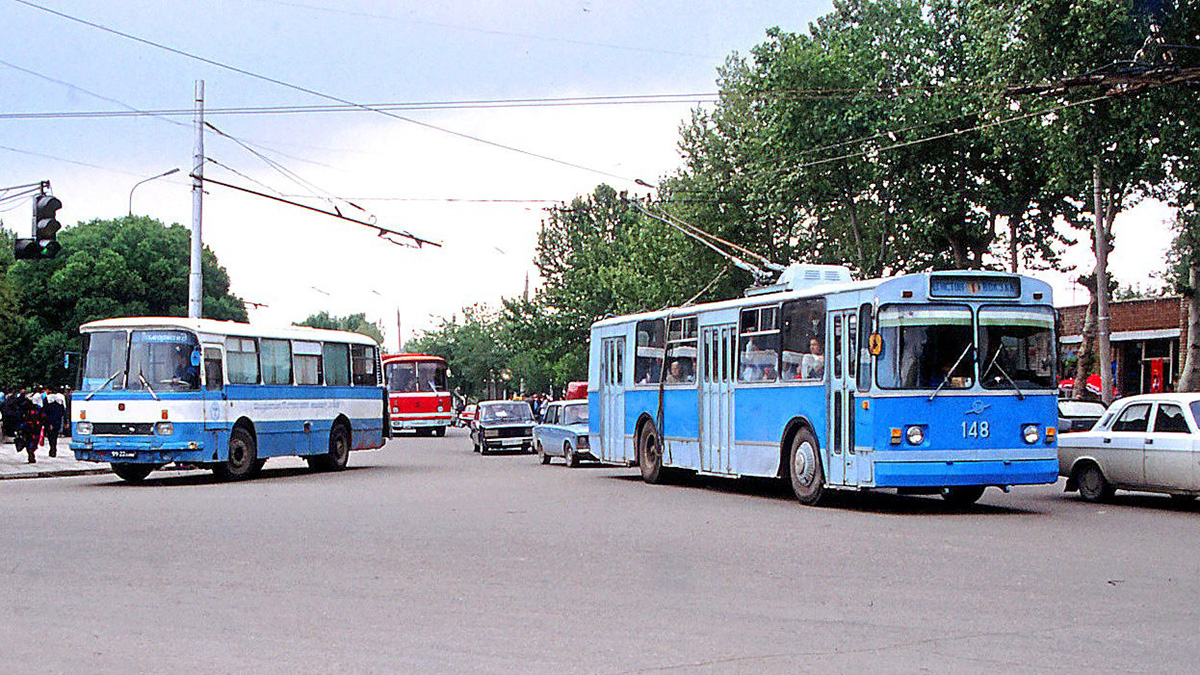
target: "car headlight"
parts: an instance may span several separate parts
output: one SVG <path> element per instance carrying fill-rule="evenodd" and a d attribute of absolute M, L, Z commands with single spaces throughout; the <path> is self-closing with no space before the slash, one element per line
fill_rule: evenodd
<path fill-rule="evenodd" d="M 485 429 L 483 433 L 485 437 L 494 438 L 499 436 L 499 430 L 491 429 Z"/>
<path fill-rule="evenodd" d="M 1037 443 L 1040 437 L 1038 426 L 1030 424 L 1023 427 L 1022 432 L 1023 440 L 1028 444 L 1032 444 Z"/>
<path fill-rule="evenodd" d="M 578 436 L 576 443 L 576 447 L 581 449 L 585 449 L 589 447 L 589 442 L 587 436 Z"/>
<path fill-rule="evenodd" d="M 161 421 L 155 424 L 155 434 L 161 436 L 168 436 L 173 434 L 173 423 L 168 421 Z"/>
<path fill-rule="evenodd" d="M 93 432 L 93 426 L 92 422 L 86 421 L 81 421 L 76 424 L 75 430 L 78 435 L 91 435 Z"/>
<path fill-rule="evenodd" d="M 920 426 L 912 425 L 906 431 L 906 438 L 909 444 L 914 445 L 920 445 L 924 440 L 924 433 Z"/>

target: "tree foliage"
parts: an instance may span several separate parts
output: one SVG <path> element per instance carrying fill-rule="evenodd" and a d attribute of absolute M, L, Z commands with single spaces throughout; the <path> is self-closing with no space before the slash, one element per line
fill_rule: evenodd
<path fill-rule="evenodd" d="M 370 337 L 380 344 L 384 341 L 382 331 L 379 325 L 369 321 L 363 312 L 342 317 L 332 315 L 326 310 L 308 317 L 295 325 L 325 329 L 356 332 Z"/>

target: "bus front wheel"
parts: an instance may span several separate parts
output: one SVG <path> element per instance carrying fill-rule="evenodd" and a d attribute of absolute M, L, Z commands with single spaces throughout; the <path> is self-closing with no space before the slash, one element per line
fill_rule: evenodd
<path fill-rule="evenodd" d="M 115 463 L 110 465 L 113 473 L 127 483 L 135 484 L 140 483 L 157 467 L 149 464 Z"/>
<path fill-rule="evenodd" d="M 645 483 L 656 484 L 663 482 L 665 470 L 663 466 L 661 448 L 657 434 L 653 424 L 647 423 L 638 436 L 638 458 L 641 474 Z"/>
<path fill-rule="evenodd" d="M 825 495 L 824 475 L 819 456 L 819 450 L 816 439 L 808 429 L 801 429 L 793 436 L 789 456 L 788 474 L 793 492 L 800 503 L 812 506 L 818 505 Z"/>
<path fill-rule="evenodd" d="M 345 427 L 341 424 L 337 424 L 332 428 L 329 443 L 329 448 L 326 454 L 306 458 L 311 469 L 320 471 L 339 471 L 346 468 L 350 449 L 349 435 Z"/>
<path fill-rule="evenodd" d="M 253 437 L 246 429 L 239 427 L 233 430 L 230 436 L 228 452 L 228 458 L 223 462 L 212 465 L 213 471 L 219 480 L 226 481 L 236 481 L 248 479 L 253 475 L 257 462 L 256 444 Z"/>
<path fill-rule="evenodd" d="M 945 501 L 955 506 L 963 507 L 972 505 L 980 499 L 985 490 L 985 486 L 950 486 L 942 488 L 941 495 Z"/>

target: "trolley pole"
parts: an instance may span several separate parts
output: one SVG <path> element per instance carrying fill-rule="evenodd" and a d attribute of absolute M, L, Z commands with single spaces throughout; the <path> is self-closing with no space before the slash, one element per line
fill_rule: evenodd
<path fill-rule="evenodd" d="M 205 159 L 203 139 L 204 115 L 204 80 L 197 80 L 195 86 L 195 115 L 196 131 L 194 160 L 192 172 L 193 182 L 192 190 L 193 196 L 193 204 L 188 304 L 188 318 L 202 318 L 202 282 L 202 223 L 203 177 Z"/>

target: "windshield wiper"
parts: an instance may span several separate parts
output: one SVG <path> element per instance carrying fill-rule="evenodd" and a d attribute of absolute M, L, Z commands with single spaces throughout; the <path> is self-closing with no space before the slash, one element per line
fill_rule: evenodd
<path fill-rule="evenodd" d="M 85 400 L 89 400 L 97 393 L 105 388 L 109 384 L 119 375 L 123 372 L 123 369 L 115 372 L 107 378 L 105 382 L 99 387 L 95 390 L 88 394 L 85 398 Z"/>
<path fill-rule="evenodd" d="M 137 376 L 139 380 L 146 388 L 155 400 L 161 400 L 157 395 L 152 388 L 150 384 L 144 377 L 140 370 Z"/>
<path fill-rule="evenodd" d="M 973 343 L 967 345 L 963 351 L 951 367 L 942 381 L 931 395 L 928 400 L 932 402 L 949 381 L 951 377 L 963 360 L 974 348 Z"/>
<path fill-rule="evenodd" d="M 1006 347 L 1001 343 L 988 366 L 982 375 L 986 379 L 987 375 L 994 366 L 1000 372 L 1016 392 L 1018 396 L 1018 400 L 1023 400 L 1024 396 L 1018 385 L 1009 375 L 998 362 L 998 359 Z"/>

